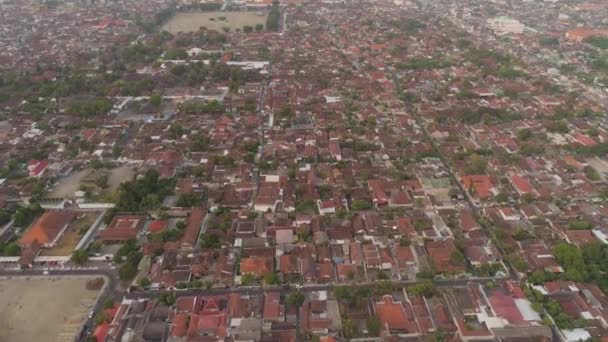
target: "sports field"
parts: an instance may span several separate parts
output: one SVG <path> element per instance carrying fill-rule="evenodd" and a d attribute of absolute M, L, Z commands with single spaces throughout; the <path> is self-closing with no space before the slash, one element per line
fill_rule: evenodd
<path fill-rule="evenodd" d="M 58 342 L 72 342 L 80 327 L 93 307 L 99 292 L 98 290 L 88 290 L 85 286 L 86 282 L 93 278 L 79 277 L 57 277 L 50 276 L 42 277 L 0 279 L 0 341 L 21 342 L 41 341 Z"/>
<path fill-rule="evenodd" d="M 254 27 L 257 24 L 266 24 L 267 12 L 256 12 L 252 11 L 240 12 L 221 12 L 200 12 L 178 13 L 165 24 L 162 29 L 173 34 L 194 32 L 198 31 L 200 27 L 205 27 L 210 30 L 214 30 L 222 32 L 225 27 L 234 32 L 237 28 L 241 29 L 246 25 Z"/>

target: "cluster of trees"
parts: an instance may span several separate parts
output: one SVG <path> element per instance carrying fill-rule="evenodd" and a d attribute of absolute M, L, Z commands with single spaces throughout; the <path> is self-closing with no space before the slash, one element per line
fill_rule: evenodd
<path fill-rule="evenodd" d="M 295 208 L 295 212 L 298 213 L 308 212 L 309 213 L 316 213 L 317 211 L 317 206 L 315 201 L 310 199 L 308 200 L 301 200 L 296 203 Z"/>
<path fill-rule="evenodd" d="M 272 4 L 272 6 L 267 18 L 266 25 L 267 30 L 272 31 L 277 31 L 279 30 L 280 22 L 280 13 L 279 2 L 278 0 L 274 0 Z"/>
<path fill-rule="evenodd" d="M 96 115 L 103 115 L 108 113 L 112 109 L 113 105 L 109 99 L 105 98 L 97 98 L 93 100 L 72 102 L 68 104 L 65 109 L 65 113 L 69 115 L 73 115 L 82 116 L 86 117 Z"/>
<path fill-rule="evenodd" d="M 141 63 L 150 63 L 155 61 L 159 57 L 162 52 L 161 48 L 154 45 L 139 43 L 132 44 L 120 50 L 117 56 L 121 58 L 123 62 L 127 64 L 134 63 L 138 64 Z"/>
<path fill-rule="evenodd" d="M 462 123 L 472 125 L 482 123 L 491 124 L 506 123 L 522 119 L 522 115 L 519 113 L 506 110 L 484 107 L 479 107 L 472 109 L 464 109 L 457 112 L 457 116 Z"/>
<path fill-rule="evenodd" d="M 16 210 L 13 216 L 13 221 L 14 219 L 13 225 L 16 227 L 24 228 L 28 226 L 33 220 L 36 217 L 44 211 L 42 207 L 38 203 L 34 203 L 26 207 L 21 207 Z"/>
<path fill-rule="evenodd" d="M 188 58 L 188 54 L 187 53 L 184 49 L 178 48 L 171 48 L 166 51 L 164 55 L 164 59 L 167 60 L 184 60 Z"/>
<path fill-rule="evenodd" d="M 554 254 L 558 262 L 564 269 L 564 273 L 559 275 L 542 271 L 536 271 L 531 274 L 528 279 L 530 283 L 539 284 L 558 279 L 564 279 L 577 282 L 591 282 L 595 283 L 606 293 L 608 293 L 608 246 L 598 242 L 588 244 L 580 248 L 562 242 L 555 247 Z"/>
<path fill-rule="evenodd" d="M 573 230 L 589 230 L 593 229 L 594 225 L 590 222 L 586 220 L 577 220 L 570 222 L 568 225 L 568 229 Z"/>
<path fill-rule="evenodd" d="M 114 257 L 114 262 L 120 264 L 119 271 L 119 278 L 124 281 L 132 279 L 137 273 L 137 267 L 142 257 L 142 255 L 137 244 L 136 240 L 130 240 L 125 242 L 115 254 Z"/>
<path fill-rule="evenodd" d="M 89 251 L 85 249 L 83 249 L 73 250 L 70 260 L 75 263 L 81 265 L 87 262 L 89 257 Z"/>
<path fill-rule="evenodd" d="M 352 210 L 359 211 L 370 210 L 373 206 L 372 202 L 369 200 L 354 200 L 353 202 L 352 200 L 351 206 Z"/>
<path fill-rule="evenodd" d="M 220 114 L 224 112 L 224 106 L 221 102 L 214 100 L 204 103 L 196 101 L 189 101 L 182 103 L 180 110 L 184 113 L 189 114 Z"/>
<path fill-rule="evenodd" d="M 0 242 L 0 255 L 3 256 L 19 256 L 21 253 L 21 249 L 17 243 L 15 242 L 11 242 L 7 243 L 3 242 Z"/>
<path fill-rule="evenodd" d="M 448 61 L 437 58 L 428 58 L 414 57 L 403 63 L 400 63 L 395 66 L 399 69 L 406 69 L 410 70 L 425 69 L 440 69 L 450 67 L 451 63 Z"/>
<path fill-rule="evenodd" d="M 432 282 L 428 281 L 428 282 L 421 283 L 411 286 L 407 289 L 407 292 L 417 296 L 427 297 L 428 298 L 432 297 L 435 293 L 435 288 Z"/>
<path fill-rule="evenodd" d="M 181 193 L 178 197 L 176 204 L 176 206 L 181 207 L 194 207 L 202 205 L 203 199 L 204 198 L 200 195 L 202 194 L 192 193 Z"/>
<path fill-rule="evenodd" d="M 594 46 L 601 49 L 608 49 L 608 37 L 598 36 L 592 36 L 588 38 L 587 38 L 583 41 Z"/>
<path fill-rule="evenodd" d="M 411 18 L 405 18 L 407 19 L 391 21 L 391 24 L 401 30 L 402 32 L 407 33 L 412 33 L 418 31 L 418 30 L 426 28 L 426 24 L 415 19 Z"/>
<path fill-rule="evenodd" d="M 141 212 L 159 208 L 164 198 L 172 192 L 174 182 L 170 179 L 161 179 L 157 170 L 150 168 L 141 179 L 137 179 L 122 183 L 119 187 L 117 193 L 117 201 L 112 213 L 119 212 Z"/>
<path fill-rule="evenodd" d="M 221 242 L 219 237 L 217 234 L 210 232 L 206 232 L 201 235 L 200 240 L 201 247 L 206 248 L 220 248 L 221 246 Z"/>
<path fill-rule="evenodd" d="M 492 277 L 496 275 L 498 271 L 499 271 L 503 270 L 502 266 L 498 263 L 487 263 L 474 268 L 472 273 L 476 276 L 481 277 Z"/>
<path fill-rule="evenodd" d="M 559 45 L 559 40 L 558 38 L 545 36 L 546 37 L 540 37 L 539 40 L 540 45 L 547 46 L 554 46 Z"/>
<path fill-rule="evenodd" d="M 547 298 L 541 293 L 533 289 L 528 287 L 524 288 L 524 292 L 532 304 L 532 308 L 543 316 L 543 321 L 545 325 L 551 325 L 550 320 L 544 315 L 549 314 L 551 317 L 559 329 L 567 329 L 582 328 L 586 326 L 586 321 L 583 319 L 574 319 L 563 311 L 563 309 L 557 301 Z"/>
<path fill-rule="evenodd" d="M 486 173 L 487 165 L 487 160 L 481 156 L 473 152 L 467 159 L 467 163 L 465 165 L 465 172 L 470 175 L 480 175 Z"/>

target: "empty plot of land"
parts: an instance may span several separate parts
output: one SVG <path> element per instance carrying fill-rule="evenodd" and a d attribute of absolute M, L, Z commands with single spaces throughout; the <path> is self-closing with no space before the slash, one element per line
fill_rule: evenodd
<path fill-rule="evenodd" d="M 22 342 L 39 341 L 60 342 L 73 340 L 88 313 L 92 309 L 99 290 L 86 290 L 85 283 L 92 278 L 79 277 L 61 278 L 50 277 L 44 278 L 36 277 L 34 278 L 0 279 L 0 341 Z"/>
<path fill-rule="evenodd" d="M 80 185 L 81 181 L 87 174 L 87 170 L 81 170 L 73 172 L 67 176 L 59 179 L 53 190 L 50 193 L 49 197 L 56 197 L 61 198 L 74 196 L 74 193 L 79 190 Z"/>
<path fill-rule="evenodd" d="M 257 24 L 266 24 L 267 12 L 195 12 L 193 13 L 179 13 L 169 20 L 161 29 L 173 34 L 194 32 L 198 31 L 201 27 L 205 27 L 210 30 L 222 31 L 225 26 L 232 30 L 241 29 L 246 25 L 254 27 Z"/>
<path fill-rule="evenodd" d="M 135 170 L 132 166 L 125 165 L 112 169 L 110 172 L 108 180 L 108 184 L 109 188 L 105 189 L 110 193 L 112 193 L 117 190 L 118 186 L 122 183 L 132 180 L 132 179 L 135 174 Z"/>

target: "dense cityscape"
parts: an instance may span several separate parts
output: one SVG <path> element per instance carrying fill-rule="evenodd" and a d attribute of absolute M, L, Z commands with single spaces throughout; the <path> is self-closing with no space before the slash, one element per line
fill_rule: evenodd
<path fill-rule="evenodd" d="M 103 342 L 296 341 L 534 341 L 597 342 L 608 340 L 608 1 L 591 0 L 502 1 L 392 0 L 227 0 L 220 2 L 145 0 L 0 0 L 0 342 L 61 341 Z"/>

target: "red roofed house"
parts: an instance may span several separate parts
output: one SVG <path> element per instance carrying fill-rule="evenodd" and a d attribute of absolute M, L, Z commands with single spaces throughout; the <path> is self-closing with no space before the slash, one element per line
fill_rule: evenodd
<path fill-rule="evenodd" d="M 274 321 L 279 322 L 284 321 L 285 317 L 285 310 L 284 305 L 280 304 L 280 292 L 269 292 L 265 294 L 264 303 L 263 314 L 263 318 L 265 322 L 272 322 Z"/>
<path fill-rule="evenodd" d="M 168 224 L 166 220 L 155 220 L 149 225 L 148 229 L 150 233 L 161 233 L 166 229 L 167 225 Z"/>
<path fill-rule="evenodd" d="M 250 274 L 260 276 L 262 276 L 273 271 L 273 258 L 265 256 L 252 256 L 242 258 L 240 262 L 240 274 Z"/>
<path fill-rule="evenodd" d="M 522 177 L 518 175 L 514 175 L 510 177 L 510 179 L 511 183 L 520 196 L 526 194 L 535 194 L 536 192 L 534 188 L 532 186 L 527 180 Z"/>
<path fill-rule="evenodd" d="M 47 168 L 49 164 L 48 160 L 32 160 L 28 165 L 29 176 L 37 178 L 41 177 L 44 172 Z"/>
<path fill-rule="evenodd" d="M 454 264 L 452 260 L 452 254 L 458 251 L 452 239 L 446 239 L 444 240 L 430 241 L 425 244 L 425 246 L 434 267 L 440 273 L 446 272 L 451 273 L 459 273 L 465 271 L 464 265 L 458 264 Z"/>
<path fill-rule="evenodd" d="M 581 42 L 585 39 L 590 37 L 593 36 L 594 32 L 593 30 L 584 28 L 576 28 L 566 32 L 566 38 L 577 42 Z"/>
<path fill-rule="evenodd" d="M 470 194 L 472 189 L 474 193 L 471 194 L 471 196 L 476 197 L 482 200 L 489 199 L 492 195 L 492 191 L 494 187 L 489 176 L 485 175 L 468 175 L 462 177 L 462 182 L 465 189 L 469 191 Z"/>
<path fill-rule="evenodd" d="M 71 211 L 47 211 L 38 218 L 34 223 L 22 236 L 19 240 L 19 245 L 24 248 L 33 244 L 36 243 L 46 248 L 50 248 L 54 246 L 67 228 L 73 221 L 76 217 L 75 213 Z"/>
<path fill-rule="evenodd" d="M 181 240 L 182 247 L 192 247 L 196 244 L 202 225 L 204 219 L 206 215 L 206 213 L 204 209 L 200 207 L 194 207 L 190 213 L 187 219 L 187 225 Z"/>
<path fill-rule="evenodd" d="M 409 333 L 417 333 L 417 328 L 414 321 L 413 323 L 409 320 L 404 307 L 400 301 L 395 302 L 390 294 L 382 297 L 382 301 L 373 303 L 377 315 L 381 322 L 381 328 L 383 336 L 394 334 Z"/>
<path fill-rule="evenodd" d="M 143 228 L 147 217 L 143 215 L 116 215 L 106 229 L 102 231 L 99 237 L 100 240 L 106 243 L 111 243 L 122 242 L 136 239 L 139 233 Z"/>
<path fill-rule="evenodd" d="M 574 137 L 575 141 L 584 146 L 586 146 L 588 147 L 596 145 L 597 143 L 595 140 L 585 134 L 577 133 Z"/>

